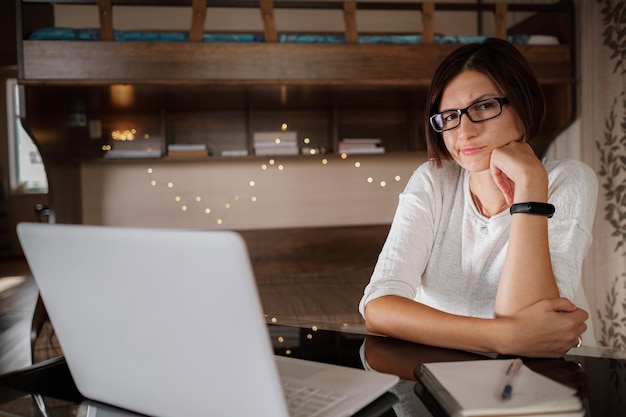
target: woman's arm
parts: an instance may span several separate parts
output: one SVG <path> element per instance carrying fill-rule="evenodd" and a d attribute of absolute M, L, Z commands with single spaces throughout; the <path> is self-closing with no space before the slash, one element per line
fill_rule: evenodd
<path fill-rule="evenodd" d="M 511 222 L 507 252 L 500 278 L 495 307 L 496 316 L 509 316 L 539 300 L 559 297 L 559 291 L 552 268 L 548 235 L 548 224 L 549 220 L 546 216 L 527 214 L 513 214 Z M 548 203 L 548 176 L 546 170 L 529 145 L 524 142 L 515 141 L 493 151 L 491 159 L 491 174 L 496 184 L 504 194 L 509 204 L 532 202 Z"/>
<path fill-rule="evenodd" d="M 497 352 L 503 354 L 544 357 L 561 357 L 576 344 L 578 336 L 585 331 L 587 314 L 565 299 L 559 298 L 540 301 L 509 316 L 492 319 L 474 318 L 445 313 L 404 297 L 394 296 L 384 296 L 370 301 L 367 305 L 365 311 L 366 326 L 369 331 L 409 341 L 441 347 L 481 352 Z"/>

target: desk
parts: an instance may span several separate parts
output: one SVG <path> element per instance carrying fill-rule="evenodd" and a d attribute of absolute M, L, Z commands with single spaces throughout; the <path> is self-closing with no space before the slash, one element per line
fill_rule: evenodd
<path fill-rule="evenodd" d="M 380 415 L 387 417 L 433 417 L 428 409 L 413 392 L 414 382 L 413 371 L 421 362 L 473 360 L 478 359 L 490 360 L 486 355 L 431 347 L 373 335 L 366 335 L 346 329 L 323 330 L 320 326 L 287 326 L 269 324 L 269 330 L 276 354 L 393 373 L 403 378 L 392 390 L 401 399 L 394 407 Z M 0 376 L 0 415 L 29 416 L 53 415 L 57 417 L 93 416 L 94 406 L 98 409 L 98 415 L 129 417 L 136 415 L 85 400 L 75 389 L 62 357 L 33 367 L 30 372 Z M 528 359 L 524 362 L 534 370 L 576 388 L 587 410 L 587 417 L 611 417 L 626 416 L 626 358 L 609 351 L 583 349 L 573 350 L 563 359 Z"/>

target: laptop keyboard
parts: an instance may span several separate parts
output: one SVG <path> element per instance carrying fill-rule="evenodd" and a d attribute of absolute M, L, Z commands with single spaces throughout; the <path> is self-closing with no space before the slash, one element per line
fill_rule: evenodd
<path fill-rule="evenodd" d="M 310 387 L 292 382 L 283 382 L 283 388 L 287 401 L 290 417 L 313 417 L 321 415 L 325 411 L 347 397 L 332 392 Z"/>

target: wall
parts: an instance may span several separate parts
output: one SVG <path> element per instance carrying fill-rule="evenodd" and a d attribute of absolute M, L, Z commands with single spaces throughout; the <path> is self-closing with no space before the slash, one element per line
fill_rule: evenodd
<path fill-rule="evenodd" d="M 114 28 L 121 29 L 151 30 L 156 28 L 166 30 L 188 30 L 191 20 L 191 7 L 159 7 L 141 8 L 129 6 L 118 6 L 113 8 Z M 297 10 L 275 8 L 275 19 L 278 32 L 344 32 L 344 23 L 341 9 L 333 10 Z M 421 31 L 421 13 L 417 11 L 375 11 L 359 10 L 357 14 L 357 30 L 364 32 L 413 33 Z M 263 32 L 263 24 L 259 9 L 251 8 L 209 8 L 205 22 L 206 31 L 225 32 Z M 56 26 L 73 27 L 99 27 L 98 9 L 94 6 L 79 6 L 57 5 L 55 9 Z M 477 33 L 477 21 L 474 14 L 461 12 L 448 12 L 436 19 L 436 29 L 451 35 L 464 35 Z M 457 3 L 474 3 L 474 0 L 461 0 Z"/>
<path fill-rule="evenodd" d="M 408 153 L 378 156 L 349 156 L 346 160 L 336 156 L 320 157 L 276 158 L 274 164 L 262 158 L 238 159 L 234 160 L 218 159 L 208 162 L 166 162 L 152 161 L 82 164 L 81 172 L 84 223 L 126 226 L 178 227 L 208 229 L 247 229 L 382 224 L 390 224 L 399 195 L 414 169 L 426 159 L 423 154 Z"/>

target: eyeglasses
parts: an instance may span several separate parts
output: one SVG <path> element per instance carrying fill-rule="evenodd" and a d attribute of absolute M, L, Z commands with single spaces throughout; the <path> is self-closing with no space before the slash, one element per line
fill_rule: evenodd
<path fill-rule="evenodd" d="M 449 110 L 432 115 L 429 119 L 431 125 L 434 130 L 439 133 L 456 128 L 461 124 L 461 115 L 466 114 L 470 121 L 475 122 L 482 122 L 499 116 L 502 112 L 502 106 L 509 103 L 507 98 L 490 98 L 476 102 L 463 109 Z"/>

